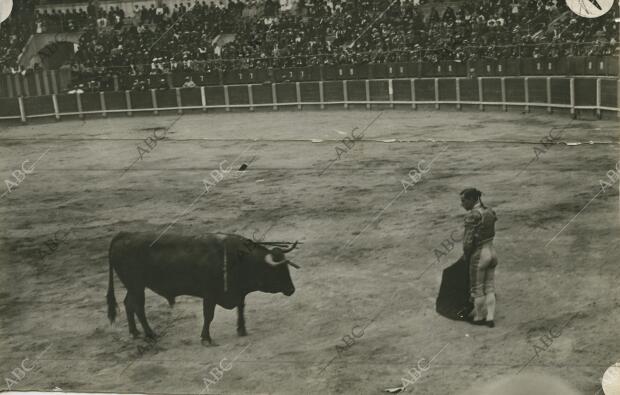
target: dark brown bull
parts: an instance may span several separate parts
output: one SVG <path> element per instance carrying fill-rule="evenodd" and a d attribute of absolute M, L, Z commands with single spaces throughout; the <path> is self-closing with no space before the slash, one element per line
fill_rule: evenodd
<path fill-rule="evenodd" d="M 111 322 L 115 321 L 117 306 L 114 294 L 113 275 L 114 270 L 128 291 L 124 300 L 130 334 L 135 337 L 139 335 L 133 315 L 137 315 L 147 337 L 153 339 L 156 335 L 147 322 L 145 311 L 145 287 L 167 299 L 172 306 L 177 295 L 188 295 L 203 298 L 204 323 L 201 336 L 204 343 L 213 344 L 209 330 L 210 324 L 214 316 L 215 304 L 230 310 L 237 307 L 238 311 L 237 333 L 241 336 L 247 335 L 243 311 L 245 296 L 254 291 L 292 295 L 295 289 L 289 274 L 288 265 L 298 267 L 284 256 L 296 247 L 297 241 L 288 250 L 277 247 L 269 249 L 263 245 L 234 234 L 209 234 L 198 236 L 165 235 L 153 243 L 157 238 L 157 234 L 120 232 L 111 242 L 109 252 L 109 286 L 107 295 L 108 315 Z"/>

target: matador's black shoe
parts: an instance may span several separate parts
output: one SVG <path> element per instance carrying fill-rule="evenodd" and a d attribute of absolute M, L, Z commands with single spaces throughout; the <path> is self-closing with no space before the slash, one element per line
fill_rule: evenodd
<path fill-rule="evenodd" d="M 474 325 L 482 326 L 486 326 L 490 328 L 494 328 L 495 326 L 494 321 L 492 320 L 487 321 L 486 319 L 478 320 L 473 320 L 473 317 L 469 322 Z"/>

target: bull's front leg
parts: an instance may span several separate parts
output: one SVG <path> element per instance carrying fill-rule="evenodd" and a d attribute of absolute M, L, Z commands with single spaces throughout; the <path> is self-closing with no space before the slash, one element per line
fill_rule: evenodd
<path fill-rule="evenodd" d="M 244 302 L 244 298 L 242 298 L 241 301 L 237 307 L 238 316 L 237 327 L 237 332 L 239 336 L 247 336 L 247 333 L 245 325 L 244 312 L 245 303 Z"/>
<path fill-rule="evenodd" d="M 214 317 L 215 304 L 214 302 L 210 302 L 207 298 L 203 298 L 203 310 L 204 320 L 202 332 L 201 336 L 202 340 L 202 344 L 206 346 L 218 346 L 212 340 L 210 333 L 210 325 Z"/>

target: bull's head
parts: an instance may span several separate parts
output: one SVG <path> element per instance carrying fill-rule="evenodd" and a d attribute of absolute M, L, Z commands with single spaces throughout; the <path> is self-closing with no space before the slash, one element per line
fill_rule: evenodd
<path fill-rule="evenodd" d="M 281 292 L 288 296 L 292 295 L 296 291 L 292 282 L 288 268 L 289 265 L 296 268 L 300 267 L 287 259 L 285 254 L 293 250 L 297 245 L 296 241 L 292 246 L 286 249 L 283 249 L 279 247 L 274 247 L 270 250 L 265 247 L 266 253 L 264 257 L 264 261 L 267 265 L 269 274 L 266 283 L 267 289 L 264 291 L 271 292 Z"/>

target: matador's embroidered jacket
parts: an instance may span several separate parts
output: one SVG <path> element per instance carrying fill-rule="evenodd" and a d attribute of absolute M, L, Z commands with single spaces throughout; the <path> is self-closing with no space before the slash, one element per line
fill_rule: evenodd
<path fill-rule="evenodd" d="M 468 257 L 483 243 L 494 238 L 495 234 L 495 222 L 497 221 L 497 217 L 494 211 L 490 208 L 481 206 L 478 202 L 474 207 L 465 217 L 464 222 L 463 250 L 465 257 Z"/>

